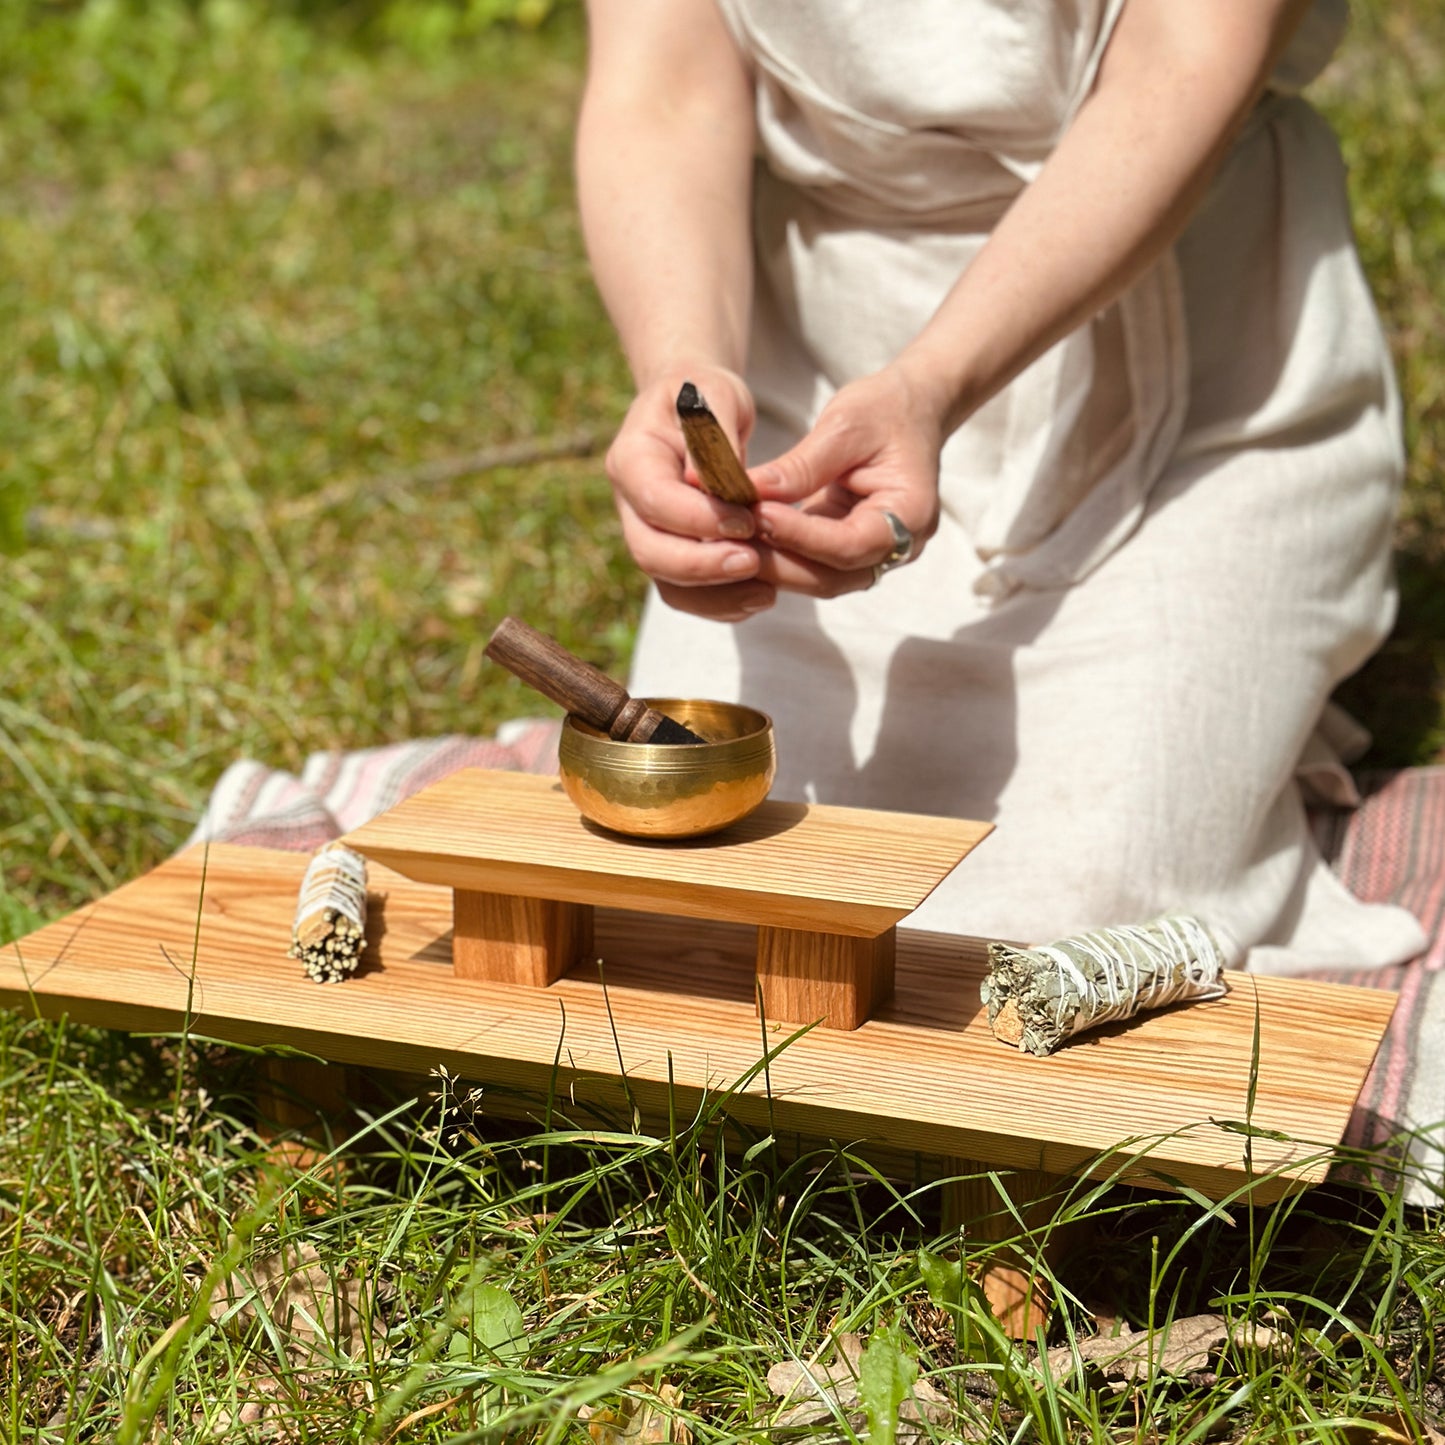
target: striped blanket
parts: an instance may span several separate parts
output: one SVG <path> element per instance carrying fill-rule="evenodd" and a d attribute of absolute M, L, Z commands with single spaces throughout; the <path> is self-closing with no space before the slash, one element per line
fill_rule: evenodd
<path fill-rule="evenodd" d="M 1410 1202 L 1437 1205 L 1445 1194 L 1445 766 L 1362 775 L 1358 808 L 1322 810 L 1312 814 L 1317 842 L 1349 890 L 1367 900 L 1402 904 L 1416 914 L 1433 940 L 1428 952 L 1408 965 L 1374 971 L 1322 973 L 1313 976 L 1336 982 L 1399 990 L 1400 1004 L 1358 1102 L 1345 1141 L 1349 1147 L 1389 1153 L 1400 1162 Z M 273 770 L 251 761 L 236 762 L 220 778 L 191 841 L 217 840 L 309 852 L 458 768 L 481 767 L 545 773 L 556 771 L 557 721 L 519 720 L 504 727 L 493 740 L 455 736 L 411 741 L 361 751 L 313 754 L 298 776 Z"/>
<path fill-rule="evenodd" d="M 1402 966 L 1359 972 L 1321 972 L 1312 976 L 1335 982 L 1400 991 L 1397 1008 L 1357 1104 L 1345 1138 L 1347 1146 L 1399 1156 L 1409 1202 L 1438 1206 L 1445 1197 L 1445 765 L 1388 772 L 1367 772 L 1359 779 L 1362 804 L 1355 810 L 1322 810 L 1312 815 L 1316 842 L 1347 888 L 1366 901 L 1398 903 L 1416 914 L 1431 941 L 1422 957 Z"/>

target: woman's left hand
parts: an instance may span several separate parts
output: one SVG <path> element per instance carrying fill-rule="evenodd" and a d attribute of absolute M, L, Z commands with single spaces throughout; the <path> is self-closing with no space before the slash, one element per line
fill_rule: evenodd
<path fill-rule="evenodd" d="M 903 366 L 897 364 L 844 386 L 824 408 L 812 430 L 787 453 L 749 471 L 762 499 L 755 509 L 759 538 L 765 542 L 759 576 L 783 589 L 826 598 L 870 587 L 876 579 L 876 567 L 893 556 L 900 540 L 884 513 L 891 513 L 913 537 L 910 560 L 916 557 L 937 528 L 939 455 L 944 438 L 942 403 L 911 378 Z"/>

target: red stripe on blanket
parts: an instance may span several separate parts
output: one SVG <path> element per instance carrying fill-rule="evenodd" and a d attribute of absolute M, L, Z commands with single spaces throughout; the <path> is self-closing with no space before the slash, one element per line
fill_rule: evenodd
<path fill-rule="evenodd" d="M 1361 780 L 1366 801 L 1349 820 L 1335 869 L 1351 892 L 1368 901 L 1397 903 L 1418 917 L 1432 943 L 1418 963 L 1429 971 L 1445 967 L 1445 767 L 1429 767 L 1394 773 L 1370 773 Z"/>

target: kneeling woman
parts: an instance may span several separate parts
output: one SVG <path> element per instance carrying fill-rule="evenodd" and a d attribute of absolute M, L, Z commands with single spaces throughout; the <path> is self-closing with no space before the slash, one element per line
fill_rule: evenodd
<path fill-rule="evenodd" d="M 1339 35 L 1334 4 L 1277 0 L 908 0 L 884 7 L 864 0 L 591 0 L 591 66 L 577 140 L 580 198 L 593 266 L 636 377 L 637 395 L 608 458 L 629 549 L 655 582 L 634 659 L 634 692 L 740 698 L 773 714 L 779 732 L 779 796 L 993 819 L 998 832 L 925 904 L 917 925 L 1029 941 L 1181 910 L 1204 917 L 1235 961 L 1274 971 L 1396 963 L 1424 946 L 1411 916 L 1348 896 L 1311 846 L 1296 773 L 1340 778 L 1328 694 L 1381 643 L 1393 615 L 1388 546 L 1401 469 L 1398 409 L 1385 346 L 1353 248 L 1334 139 L 1297 91 L 1326 61 Z M 672 403 L 684 380 L 694 382 L 748 455 L 761 503 L 725 505 L 691 486 Z"/>

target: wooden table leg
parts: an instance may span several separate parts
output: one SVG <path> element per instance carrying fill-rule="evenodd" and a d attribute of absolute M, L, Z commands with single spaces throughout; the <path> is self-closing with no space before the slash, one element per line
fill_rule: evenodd
<path fill-rule="evenodd" d="M 301 1173 L 313 1169 L 330 1155 L 335 1143 L 347 1133 L 356 1098 L 357 1070 L 306 1057 L 263 1057 L 256 1082 L 257 1132 L 267 1143 L 267 1162 Z M 326 1183 L 339 1194 L 345 1180 L 345 1164 L 334 1158 L 321 1173 Z"/>
<path fill-rule="evenodd" d="M 458 976 L 476 980 L 546 987 L 592 952 L 593 912 L 592 906 L 459 889 L 454 891 L 453 967 Z"/>
<path fill-rule="evenodd" d="M 857 1028 L 893 993 L 896 932 L 891 928 L 873 939 L 765 926 L 758 927 L 757 972 L 763 1013 L 768 1020 L 801 1025 L 821 1020 L 825 1027 L 849 1031 Z"/>
<path fill-rule="evenodd" d="M 1041 1249 L 1027 1238 L 1048 1224 L 1069 1181 L 1064 1177 L 1037 1170 L 999 1170 L 997 1183 L 986 1174 L 990 1166 L 973 1160 L 953 1159 L 949 1167 L 962 1177 L 948 1181 L 943 1192 L 943 1221 L 945 1230 L 960 1230 L 970 1251 L 996 1243 L 1002 1245 L 985 1260 L 978 1278 L 993 1313 L 1011 1339 L 1031 1339 L 1038 1328 L 1047 1328 L 1052 1301 L 1048 1281 L 1034 1271 L 1040 1259 L 1052 1269 L 1062 1255 L 1075 1248 L 1086 1225 L 1071 1223 L 1051 1230 Z M 1000 1242 L 1022 1237 L 1020 1243 L 1004 1246 Z M 1023 1225 L 1009 1207 L 1010 1200 Z"/>

